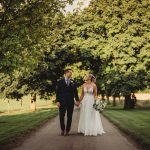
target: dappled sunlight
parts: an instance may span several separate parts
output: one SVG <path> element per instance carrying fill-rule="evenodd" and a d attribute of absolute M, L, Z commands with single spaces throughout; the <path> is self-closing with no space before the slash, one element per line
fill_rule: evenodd
<path fill-rule="evenodd" d="M 83 150 L 97 150 L 100 148 L 107 150 L 113 149 L 118 150 L 137 150 L 139 145 L 145 150 L 150 149 L 150 121 L 149 117 L 150 109 L 150 47 L 149 43 L 150 39 L 149 33 L 150 23 L 150 0 L 39 0 L 23 0 L 19 1 L 7 0 L 1 0 L 0 3 L 0 103 L 0 149 L 6 150 L 6 144 L 9 148 L 11 142 L 25 133 L 37 128 L 49 121 L 41 130 L 41 132 L 36 132 L 35 138 L 23 142 L 22 150 L 31 149 L 32 145 L 34 150 L 42 149 L 45 150 L 55 149 L 62 150 L 74 149 Z M 107 105 L 104 111 L 96 115 L 102 117 L 102 124 L 106 125 L 106 134 L 93 138 L 79 136 L 75 134 L 79 120 L 79 113 L 84 107 L 84 101 L 82 101 L 87 94 L 93 97 L 85 99 L 89 102 L 85 108 L 93 111 L 93 107 L 99 110 L 98 105 L 93 105 L 93 100 L 99 100 Z M 65 142 L 64 134 L 68 137 L 72 121 L 73 109 L 75 114 L 73 118 L 73 130 L 72 135 L 75 139 L 67 137 Z M 60 114 L 62 136 L 58 136 L 60 127 L 58 117 L 54 117 Z M 94 125 L 98 125 L 98 122 L 90 121 L 87 116 L 88 124 L 95 124 L 90 126 L 95 129 Z M 64 121 L 64 117 L 68 117 L 68 125 L 65 129 Z M 120 134 L 119 128 L 126 134 Z M 84 116 L 81 121 L 84 125 Z M 114 123 L 118 128 L 113 127 Z M 128 138 L 127 134 L 133 138 Z M 113 124 L 106 120 L 109 119 Z M 79 144 L 74 142 L 78 140 Z M 85 87 L 89 86 L 86 91 Z M 90 120 L 94 119 L 94 115 Z M 58 143 L 59 139 L 62 143 Z M 83 141 L 83 145 L 79 140 Z M 35 142 L 37 144 L 31 145 Z"/>

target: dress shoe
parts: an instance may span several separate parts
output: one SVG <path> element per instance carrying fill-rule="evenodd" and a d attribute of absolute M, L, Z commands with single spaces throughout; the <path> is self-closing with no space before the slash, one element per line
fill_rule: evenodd
<path fill-rule="evenodd" d="M 61 136 L 64 136 L 64 131 L 61 131 Z"/>
<path fill-rule="evenodd" d="M 69 136 L 69 132 L 66 132 L 66 136 Z"/>

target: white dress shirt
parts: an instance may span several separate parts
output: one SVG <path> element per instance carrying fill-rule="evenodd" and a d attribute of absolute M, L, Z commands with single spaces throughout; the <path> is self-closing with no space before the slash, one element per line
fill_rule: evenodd
<path fill-rule="evenodd" d="M 67 85 L 67 79 L 68 81 L 68 86 L 70 83 L 70 78 L 66 78 L 65 76 L 65 81 Z"/>

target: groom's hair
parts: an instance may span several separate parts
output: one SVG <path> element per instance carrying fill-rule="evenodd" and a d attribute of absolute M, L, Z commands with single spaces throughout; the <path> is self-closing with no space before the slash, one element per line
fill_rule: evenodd
<path fill-rule="evenodd" d="M 73 71 L 71 70 L 73 69 L 69 68 L 64 70 L 64 74 L 65 74 L 70 71 Z"/>

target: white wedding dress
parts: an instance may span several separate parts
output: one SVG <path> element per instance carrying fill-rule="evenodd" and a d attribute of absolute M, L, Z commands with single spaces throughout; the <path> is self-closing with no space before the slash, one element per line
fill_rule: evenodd
<path fill-rule="evenodd" d="M 100 113 L 93 108 L 94 101 L 93 88 L 94 87 L 92 87 L 88 89 L 84 84 L 84 95 L 80 109 L 80 115 L 78 127 L 78 133 L 82 133 L 86 136 L 95 136 L 100 135 L 104 133 L 105 133 L 103 128 L 100 116 Z"/>

